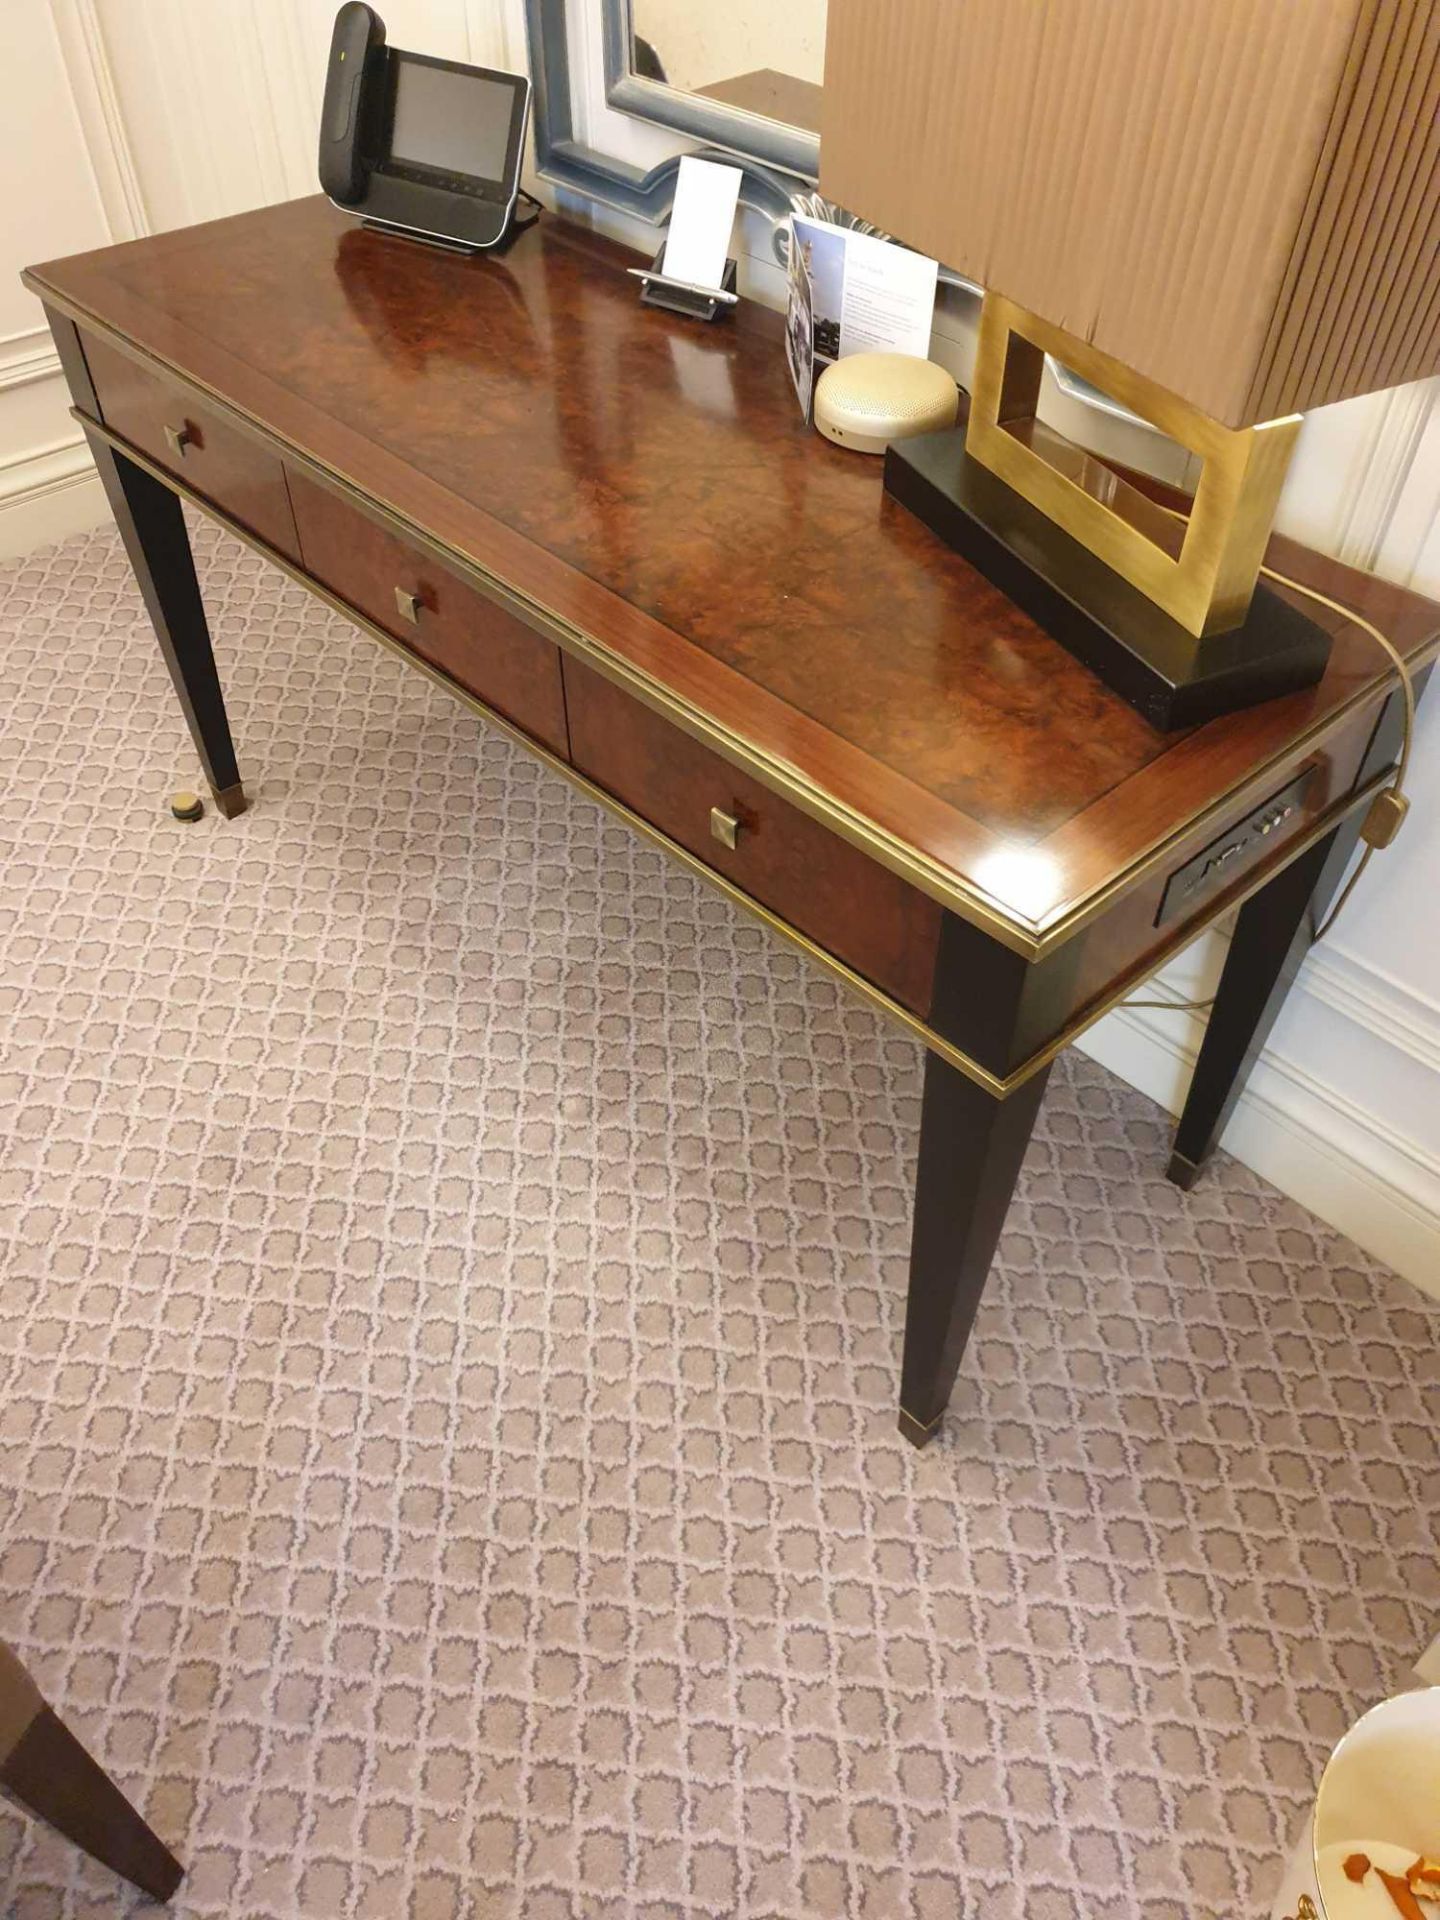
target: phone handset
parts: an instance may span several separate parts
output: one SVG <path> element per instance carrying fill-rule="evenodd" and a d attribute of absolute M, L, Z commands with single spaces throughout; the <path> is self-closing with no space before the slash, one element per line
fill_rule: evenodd
<path fill-rule="evenodd" d="M 322 109 L 319 148 L 319 172 L 322 189 L 341 205 L 354 205 L 365 198 L 369 172 L 364 136 L 368 122 L 366 81 L 385 56 L 385 24 L 378 14 L 361 0 L 346 0 L 337 13 L 334 25 Z"/>

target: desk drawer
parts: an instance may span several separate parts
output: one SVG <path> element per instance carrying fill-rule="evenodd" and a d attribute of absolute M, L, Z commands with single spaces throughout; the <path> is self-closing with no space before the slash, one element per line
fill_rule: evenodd
<path fill-rule="evenodd" d="M 292 561 L 299 561 L 299 552 L 281 459 L 258 441 L 208 411 L 184 386 L 145 366 L 89 334 L 83 339 L 86 361 L 105 424 Z"/>
<path fill-rule="evenodd" d="M 822 947 L 917 1013 L 928 1013 L 941 916 L 940 906 L 598 674 L 567 656 L 564 668 L 573 764 L 609 792 Z M 734 824 L 734 847 L 716 835 L 730 834 Z"/>
<path fill-rule="evenodd" d="M 558 648 L 416 547 L 385 530 L 334 492 L 293 469 L 287 470 L 305 569 L 354 607 L 507 718 L 564 757 L 569 755 Z"/>

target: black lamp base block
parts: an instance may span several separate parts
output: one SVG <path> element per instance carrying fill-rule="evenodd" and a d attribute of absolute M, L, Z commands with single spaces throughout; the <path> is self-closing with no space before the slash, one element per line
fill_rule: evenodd
<path fill-rule="evenodd" d="M 1263 583 L 1257 587 L 1244 622 L 1227 632 L 1198 639 L 1044 514 L 966 453 L 963 426 L 894 443 L 885 452 L 884 488 L 1160 731 L 1173 731 L 1316 684 L 1324 673 L 1332 642 L 1329 632 Z"/>

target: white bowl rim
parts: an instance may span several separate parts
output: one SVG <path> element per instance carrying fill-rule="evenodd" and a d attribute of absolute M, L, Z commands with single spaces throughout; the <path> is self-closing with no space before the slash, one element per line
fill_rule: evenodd
<path fill-rule="evenodd" d="M 1372 1706 L 1350 1726 L 1333 1748 L 1324 1768 L 1317 1788 L 1311 1820 L 1311 1856 L 1314 1867 L 1316 1888 L 1319 1889 L 1319 1862 L 1318 1833 L 1320 1806 L 1328 1776 L 1336 1761 L 1366 1725 L 1382 1717 L 1389 1717 L 1397 1708 L 1427 1699 L 1434 1706 L 1440 1709 L 1440 1684 L 1405 1689 Z"/>

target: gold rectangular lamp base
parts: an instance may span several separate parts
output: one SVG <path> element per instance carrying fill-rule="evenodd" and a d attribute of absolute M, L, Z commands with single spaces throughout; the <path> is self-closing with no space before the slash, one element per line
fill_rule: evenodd
<path fill-rule="evenodd" d="M 1194 636 L 1222 633 L 1242 624 L 1249 608 L 1300 422 L 1294 416 L 1239 430 L 1228 428 L 1120 362 L 997 294 L 985 294 L 965 446 L 969 454 Z M 1036 421 L 1046 353 L 1181 444 L 1203 462 L 1192 510 L 1182 532 L 1148 501 L 1137 514 L 1134 496 L 1097 460 L 1085 458 Z"/>

